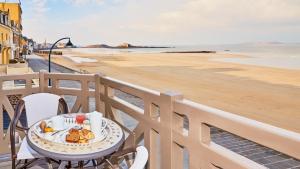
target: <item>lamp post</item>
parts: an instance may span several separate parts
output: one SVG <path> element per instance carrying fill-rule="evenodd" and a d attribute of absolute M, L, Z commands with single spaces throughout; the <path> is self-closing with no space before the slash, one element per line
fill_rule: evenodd
<path fill-rule="evenodd" d="M 68 41 L 66 45 L 64 46 L 67 47 L 73 47 L 73 45 L 71 41 L 70 42 L 70 37 L 66 37 L 62 38 L 56 41 L 51 47 L 49 52 L 48 61 L 48 69 L 50 74 L 51 70 L 51 54 L 53 49 L 56 45 L 57 43 L 63 40 L 68 39 Z M 51 86 L 51 81 L 49 78 L 49 86 Z"/>

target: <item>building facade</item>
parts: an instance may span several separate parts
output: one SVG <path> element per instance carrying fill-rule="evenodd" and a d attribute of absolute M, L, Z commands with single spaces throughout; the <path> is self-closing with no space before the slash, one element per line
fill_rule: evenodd
<path fill-rule="evenodd" d="M 10 59 L 19 59 L 20 57 L 20 53 L 21 53 L 23 49 L 22 42 L 22 11 L 21 7 L 19 3 L 0 3 L 0 20 L 1 22 L 0 30 L 1 50 L 1 57 L 0 64 L 8 64 Z"/>
<path fill-rule="evenodd" d="M 0 64 L 7 64 L 9 63 L 9 59 L 12 59 L 13 55 L 12 46 L 12 40 L 13 32 L 10 25 L 10 21 L 9 17 L 8 12 L 2 11 L 0 11 L 0 47 L 1 55 L 0 60 Z"/>

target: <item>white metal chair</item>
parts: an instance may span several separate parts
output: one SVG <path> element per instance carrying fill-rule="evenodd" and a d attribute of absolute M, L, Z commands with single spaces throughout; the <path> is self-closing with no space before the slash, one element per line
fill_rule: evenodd
<path fill-rule="evenodd" d="M 36 94 L 33 94 L 25 97 L 20 100 L 17 106 L 14 117 L 11 123 L 10 130 L 11 151 L 12 161 L 12 168 L 14 169 L 17 167 L 16 162 L 22 160 L 26 160 L 26 164 L 25 164 L 20 168 L 25 168 L 29 165 L 36 161 L 40 158 L 44 158 L 30 147 L 25 139 L 22 140 L 21 145 L 18 152 L 16 152 L 16 144 L 15 142 L 16 138 L 15 133 L 16 135 L 16 130 L 23 131 L 26 133 L 29 127 L 40 120 L 53 116 L 57 115 L 59 113 L 68 113 L 68 108 L 66 103 L 62 97 L 53 94 L 47 93 L 40 93 Z M 24 111 L 26 111 L 27 126 L 25 127 L 18 126 L 21 115 Z"/>
<path fill-rule="evenodd" d="M 139 146 L 135 148 L 131 148 L 120 151 L 112 155 L 111 160 L 108 160 L 108 159 L 106 160 L 108 164 L 111 168 L 116 169 L 120 168 L 119 166 L 119 162 L 122 158 L 126 161 L 127 165 L 130 165 L 131 159 L 128 163 L 128 159 L 123 157 L 127 156 L 131 154 L 133 158 L 134 156 L 133 162 L 129 168 L 130 169 L 144 169 L 148 160 L 148 153 L 147 149 L 143 146 Z M 114 164 L 110 161 L 112 160 L 117 162 L 118 163 Z"/>
<path fill-rule="evenodd" d="M 145 166 L 148 160 L 148 153 L 147 149 L 143 146 L 139 146 L 141 147 L 137 147 L 136 150 L 136 156 L 134 162 L 130 168 L 131 169 L 143 169 Z"/>

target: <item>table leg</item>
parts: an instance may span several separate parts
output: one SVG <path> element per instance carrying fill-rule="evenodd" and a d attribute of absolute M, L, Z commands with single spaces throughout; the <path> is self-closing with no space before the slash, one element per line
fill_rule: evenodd
<path fill-rule="evenodd" d="M 92 162 L 95 169 L 98 169 L 98 164 L 97 160 L 93 159 Z"/>
<path fill-rule="evenodd" d="M 83 169 L 84 163 L 84 161 L 79 161 L 78 163 L 79 169 Z"/>
<path fill-rule="evenodd" d="M 93 159 L 92 162 L 94 167 L 98 166 L 97 165 L 97 163 L 95 159 Z"/>
<path fill-rule="evenodd" d="M 56 169 L 63 169 L 68 168 L 68 164 L 67 166 L 68 162 L 66 161 L 61 161 L 61 162 L 58 168 Z"/>
<path fill-rule="evenodd" d="M 50 159 L 48 157 L 47 159 L 48 165 L 48 169 L 53 169 L 52 163 Z"/>
<path fill-rule="evenodd" d="M 69 169 L 72 167 L 71 161 L 68 161 L 68 164 L 66 168 Z"/>

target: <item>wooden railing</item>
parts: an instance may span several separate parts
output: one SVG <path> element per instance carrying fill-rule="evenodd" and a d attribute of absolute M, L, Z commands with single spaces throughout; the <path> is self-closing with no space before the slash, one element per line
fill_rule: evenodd
<path fill-rule="evenodd" d="M 264 167 L 211 141 L 210 132 L 210 127 L 214 126 L 221 129 L 288 155 L 300 160 L 300 134 L 289 131 L 223 111 L 187 100 L 179 93 L 169 92 L 162 93 L 137 86 L 98 74 L 94 75 L 88 74 L 83 75 L 79 74 L 58 74 L 42 72 L 32 74 L 5 76 L 0 76 L 0 134 L 3 136 L 1 142 L 6 142 L 0 148 L 0 153 L 8 153 L 8 138 L 2 124 L 3 120 L 3 106 L 12 119 L 14 110 L 8 98 L 9 95 L 20 95 L 25 96 L 34 93 L 43 92 L 47 92 L 65 96 L 71 96 L 76 97 L 74 104 L 70 106 L 71 112 L 88 112 L 93 109 L 105 113 L 105 116 L 116 121 L 125 128 L 125 132 L 131 130 L 134 134 L 127 138 L 126 144 L 143 142 L 149 151 L 150 155 L 149 157 L 148 168 L 175 169 L 183 168 L 184 162 L 184 152 L 188 153 L 188 168 L 264 168 Z M 22 88 L 3 88 L 3 82 L 13 80 L 23 80 L 26 85 Z M 115 94 L 117 90 L 137 98 L 141 100 L 143 106 L 139 106 Z M 138 121 L 137 125 L 133 130 L 127 127 L 121 113 L 129 115 L 132 118 Z M 77 84 L 73 86 L 62 85 L 66 81 L 73 81 Z M 39 85 L 34 87 L 32 81 L 39 78 Z M 53 86 L 47 86 L 49 78 Z M 93 99 L 93 104 L 89 101 Z"/>

